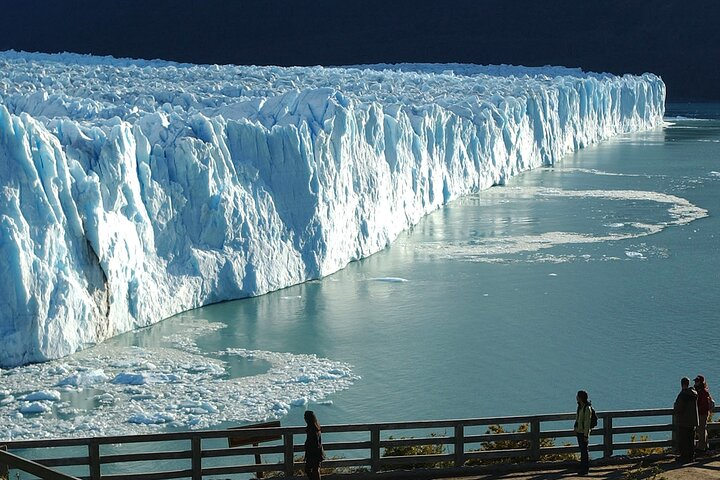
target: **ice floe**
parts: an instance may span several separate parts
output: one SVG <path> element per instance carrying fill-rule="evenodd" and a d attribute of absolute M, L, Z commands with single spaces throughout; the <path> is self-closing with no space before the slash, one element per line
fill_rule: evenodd
<path fill-rule="evenodd" d="M 464 241 L 446 242 L 428 242 L 413 246 L 418 250 L 437 257 L 470 261 L 492 263 L 518 262 L 523 260 L 515 257 L 519 254 L 526 254 L 525 261 L 561 263 L 574 260 L 590 260 L 590 256 L 564 255 L 531 255 L 541 251 L 564 245 L 577 245 L 637 239 L 649 235 L 656 234 L 671 226 L 684 225 L 707 216 L 708 211 L 691 203 L 687 199 L 673 195 L 659 192 L 632 190 L 565 190 L 557 188 L 531 187 L 503 187 L 505 192 L 524 198 L 560 198 L 597 199 L 626 202 L 642 202 L 664 206 L 667 219 L 648 221 L 641 219 L 630 219 L 626 221 L 599 225 L 607 228 L 607 232 L 597 233 L 586 233 L 554 231 L 523 235 L 476 238 Z M 647 256 L 638 251 L 625 251 L 625 257 L 632 259 L 643 259 Z M 619 259 L 613 256 L 603 256 L 596 259 L 605 261 Z"/>
<path fill-rule="evenodd" d="M 329 402 L 326 397 L 334 392 L 348 388 L 357 378 L 349 365 L 312 355 L 272 352 L 234 348 L 201 356 L 197 354 L 196 338 L 224 327 L 220 324 L 197 321 L 184 332 L 166 336 L 165 341 L 173 347 L 148 348 L 116 345 L 111 342 L 83 351 L 59 361 L 24 366 L 0 372 L 0 424 L 13 426 L 8 429 L 0 429 L 0 441 L 36 438 L 147 433 L 148 429 L 171 428 L 201 428 L 281 417 L 294 408 L 302 408 L 312 403 Z M 268 365 L 267 371 L 253 376 L 232 378 L 227 374 L 226 361 L 234 358 L 265 361 Z"/>

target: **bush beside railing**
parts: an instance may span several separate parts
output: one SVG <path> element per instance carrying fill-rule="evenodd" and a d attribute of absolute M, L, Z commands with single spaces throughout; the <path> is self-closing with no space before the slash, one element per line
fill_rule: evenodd
<path fill-rule="evenodd" d="M 458 467 L 506 461 L 536 461 L 571 458 L 577 453 L 572 428 L 574 413 L 470 419 L 323 426 L 323 433 L 328 459 L 322 467 L 336 471 L 362 468 L 372 473 L 384 470 L 423 466 Z M 266 445 L 228 448 L 226 443 L 229 436 L 238 436 L 238 430 L 216 430 L 110 437 L 40 440 L 6 442 L 7 450 L 36 458 L 34 462 L 52 468 L 60 468 L 90 479 L 135 480 L 157 480 L 188 477 L 197 480 L 210 476 L 245 473 L 274 472 L 293 477 L 302 466 L 295 454 L 303 453 L 304 427 L 275 427 L 262 429 L 247 428 L 243 431 L 250 435 L 275 434 L 283 439 Z M 646 451 L 672 447 L 671 409 L 641 410 L 598 412 L 601 424 L 591 434 L 590 450 L 608 458 L 617 452 Z M 61 447 L 71 448 L 73 457 L 37 458 Z M 632 421 L 659 417 L 667 420 L 645 425 L 613 425 L 620 421 Z M 145 464 L 152 462 L 152 471 L 131 472 L 130 462 Z M 720 423 L 708 424 L 712 442 L 720 443 L 714 432 L 720 431 Z M 264 455 L 266 460 L 258 465 L 254 463 L 255 455 Z M 556 446 L 557 439 L 570 439 L 564 445 Z M 23 468 L 5 458 L 5 462 L 13 468 Z M 663 439 L 651 440 L 650 435 L 663 434 Z M 518 426 L 513 432 L 505 429 L 510 425 Z M 164 462 L 172 464 L 172 468 L 162 466 Z"/>

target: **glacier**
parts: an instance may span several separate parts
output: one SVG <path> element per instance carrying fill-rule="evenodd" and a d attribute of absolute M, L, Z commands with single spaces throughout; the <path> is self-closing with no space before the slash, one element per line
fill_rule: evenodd
<path fill-rule="evenodd" d="M 587 73 L 574 68 L 414 64 L 341 67 L 269 67 L 196 65 L 67 54 L 40 54 L 0 51 L 0 266 L 0 367 L 6 368 L 63 357 L 123 332 L 146 326 L 186 310 L 221 301 L 258 295 L 329 274 L 382 249 L 423 216 L 458 197 L 503 183 L 520 172 L 559 161 L 565 154 L 611 136 L 660 126 L 664 115 L 665 85 L 659 77 Z"/>

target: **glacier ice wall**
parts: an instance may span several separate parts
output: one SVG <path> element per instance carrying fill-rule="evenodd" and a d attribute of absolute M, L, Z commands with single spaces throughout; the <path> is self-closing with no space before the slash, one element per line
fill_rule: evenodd
<path fill-rule="evenodd" d="M 349 262 L 376 253 L 429 212 L 459 196 L 497 184 L 522 171 L 556 162 L 566 153 L 613 135 L 660 125 L 664 111 L 665 85 L 656 75 L 618 76 L 583 73 L 578 69 L 459 65 L 380 65 L 350 68 L 295 68 L 186 65 L 157 61 L 135 61 L 64 54 L 53 55 L 1 52 L 0 63 L 0 365 L 5 367 L 61 357 L 120 333 L 156 322 L 176 313 L 218 301 L 260 294 L 338 271 Z"/>

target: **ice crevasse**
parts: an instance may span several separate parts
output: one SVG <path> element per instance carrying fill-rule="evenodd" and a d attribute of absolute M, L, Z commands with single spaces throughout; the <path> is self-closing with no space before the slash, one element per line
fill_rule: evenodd
<path fill-rule="evenodd" d="M 0 52 L 0 366 L 7 367 L 65 356 L 112 336 L 206 304 L 260 294 L 333 273 L 350 262 L 378 252 L 425 215 L 459 196 L 502 183 L 519 172 L 558 161 L 564 154 L 613 135 L 659 126 L 664 112 L 665 87 L 660 77 L 596 74 L 568 68 L 455 65 L 379 65 L 350 68 L 207 66 L 62 54 L 54 55 Z"/>

